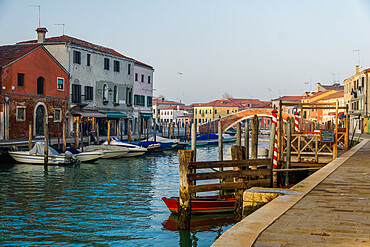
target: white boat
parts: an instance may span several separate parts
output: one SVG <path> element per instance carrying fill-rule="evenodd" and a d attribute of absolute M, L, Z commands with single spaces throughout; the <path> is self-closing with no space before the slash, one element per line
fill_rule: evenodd
<path fill-rule="evenodd" d="M 128 149 L 129 150 L 128 153 L 123 156 L 124 157 L 133 157 L 143 155 L 146 151 L 147 153 L 147 148 L 127 143 L 121 141 L 116 137 L 111 137 L 110 143 L 109 145 L 107 140 L 103 144 L 103 145 L 108 146 L 123 147 Z"/>
<path fill-rule="evenodd" d="M 9 153 L 12 157 L 14 159 L 18 162 L 32 164 L 44 164 L 44 143 L 42 142 L 37 142 L 31 150 L 27 151 L 9 151 Z M 69 152 L 66 152 L 66 154 L 59 154 L 56 150 L 49 146 L 48 149 L 48 165 L 70 164 L 73 163 L 78 162 L 78 160 L 75 155 Z"/>
<path fill-rule="evenodd" d="M 88 152 L 81 152 L 77 154 L 76 153 L 76 157 L 81 161 L 79 162 L 84 162 L 93 161 L 103 157 L 105 154 L 105 152 L 103 151 L 90 151 Z"/>
<path fill-rule="evenodd" d="M 160 136 L 156 136 L 156 142 L 163 143 L 172 143 L 172 148 L 176 147 L 179 144 L 180 140 L 181 139 L 173 139 L 165 138 Z M 154 137 L 150 137 L 149 140 L 150 141 L 154 141 Z"/>
<path fill-rule="evenodd" d="M 84 150 L 88 152 L 96 151 L 99 152 L 103 152 L 104 154 L 101 158 L 105 159 L 114 158 L 120 158 L 125 156 L 129 151 L 129 149 L 124 147 L 113 146 L 103 145 L 92 145 L 84 147 Z"/>

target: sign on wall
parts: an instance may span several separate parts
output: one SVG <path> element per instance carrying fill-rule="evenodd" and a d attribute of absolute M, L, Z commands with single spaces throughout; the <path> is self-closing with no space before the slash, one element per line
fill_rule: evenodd
<path fill-rule="evenodd" d="M 334 130 L 321 130 L 320 132 L 321 138 L 321 142 L 333 143 L 334 141 Z"/>

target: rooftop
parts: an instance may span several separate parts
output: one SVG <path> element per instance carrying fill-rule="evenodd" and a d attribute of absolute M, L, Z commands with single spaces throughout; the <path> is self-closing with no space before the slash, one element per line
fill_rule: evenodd
<path fill-rule="evenodd" d="M 11 63 L 27 54 L 40 46 L 40 44 L 24 44 L 22 45 L 12 45 L 0 46 L 0 68 L 5 66 Z"/>

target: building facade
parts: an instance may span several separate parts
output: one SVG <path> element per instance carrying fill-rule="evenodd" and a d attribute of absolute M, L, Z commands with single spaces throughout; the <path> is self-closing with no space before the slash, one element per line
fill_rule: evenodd
<path fill-rule="evenodd" d="M 59 136 L 62 129 L 62 125 L 68 108 L 69 84 L 69 73 L 48 51 L 43 45 L 38 44 L 22 45 L 0 46 L 0 79 L 1 83 L 0 94 L 0 139 L 15 139 L 28 138 L 29 134 L 29 125 L 31 124 L 32 137 L 40 137 L 44 136 L 44 125 L 47 120 L 50 136 L 54 137 Z"/>

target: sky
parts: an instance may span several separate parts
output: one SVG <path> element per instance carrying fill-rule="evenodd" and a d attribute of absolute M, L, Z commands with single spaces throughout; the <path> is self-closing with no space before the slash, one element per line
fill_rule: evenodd
<path fill-rule="evenodd" d="M 0 44 L 5 45 L 36 38 L 36 30 L 39 21 L 38 8 L 29 5 L 41 5 L 41 26 L 48 29 L 47 37 L 63 35 L 63 27 L 57 24 L 65 24 L 65 34 L 110 48 L 154 67 L 154 97 L 163 96 L 169 100 L 181 101 L 185 103 L 203 103 L 222 98 L 226 93 L 235 98 L 255 98 L 267 100 L 285 95 L 300 95 L 315 88 L 317 82 L 324 84 L 340 83 L 355 73 L 355 67 L 359 62 L 362 69 L 370 68 L 370 0 L 309 0 L 305 1 L 287 0 L 149 0 L 72 1 L 36 0 L 0 0 Z"/>

